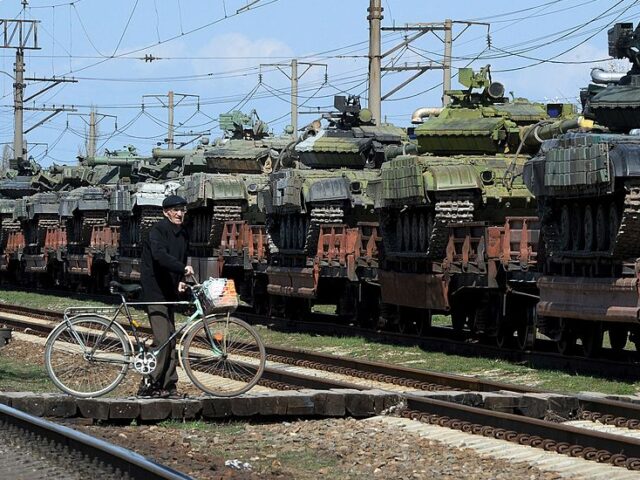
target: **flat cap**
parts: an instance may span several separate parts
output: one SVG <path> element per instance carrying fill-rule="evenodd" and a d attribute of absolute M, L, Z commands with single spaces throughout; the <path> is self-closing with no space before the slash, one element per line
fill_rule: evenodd
<path fill-rule="evenodd" d="M 176 195 L 169 195 L 163 200 L 162 205 L 162 209 L 167 209 L 180 206 L 187 206 L 187 201 L 183 197 Z"/>

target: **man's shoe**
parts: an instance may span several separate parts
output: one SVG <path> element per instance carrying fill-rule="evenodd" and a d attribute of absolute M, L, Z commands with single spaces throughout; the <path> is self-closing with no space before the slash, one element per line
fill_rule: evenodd
<path fill-rule="evenodd" d="M 143 378 L 141 381 L 137 391 L 136 396 L 139 397 L 147 398 L 151 396 L 153 392 L 157 390 L 156 385 L 146 379 Z"/>

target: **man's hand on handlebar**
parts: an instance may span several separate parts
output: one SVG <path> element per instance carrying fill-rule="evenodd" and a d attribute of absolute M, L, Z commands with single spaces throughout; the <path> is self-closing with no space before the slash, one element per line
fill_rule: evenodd
<path fill-rule="evenodd" d="M 194 270 L 192 266 L 191 265 L 187 265 L 185 268 L 184 273 L 185 276 L 193 276 L 194 274 Z"/>
<path fill-rule="evenodd" d="M 178 292 L 183 293 L 187 291 L 190 287 L 187 283 L 183 282 L 179 282 L 178 287 Z"/>

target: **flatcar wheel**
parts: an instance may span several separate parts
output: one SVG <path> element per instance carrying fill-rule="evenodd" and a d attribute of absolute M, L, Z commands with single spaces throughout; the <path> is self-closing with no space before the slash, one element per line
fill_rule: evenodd
<path fill-rule="evenodd" d="M 576 344 L 577 339 L 575 333 L 568 328 L 565 321 L 561 321 L 561 331 L 560 336 L 556 343 L 557 347 L 559 353 L 563 355 L 571 355 L 575 352 Z"/>
<path fill-rule="evenodd" d="M 506 348 L 510 347 L 513 342 L 514 338 L 514 329 L 505 325 L 501 325 L 498 329 L 495 339 L 496 339 L 496 345 L 500 348 Z"/>
<path fill-rule="evenodd" d="M 403 334 L 410 334 L 415 332 L 416 328 L 416 321 L 415 310 L 403 307 L 400 307 L 398 318 L 398 331 Z"/>
<path fill-rule="evenodd" d="M 607 220 L 604 206 L 599 203 L 596 211 L 595 222 L 595 229 L 596 251 L 606 251 L 608 246 L 607 243 Z"/>
<path fill-rule="evenodd" d="M 537 327 L 536 326 L 537 320 L 536 305 L 523 305 L 523 311 L 524 315 L 519 319 L 516 329 L 516 339 L 518 348 L 522 351 L 532 349 L 535 343 Z"/>
<path fill-rule="evenodd" d="M 462 308 L 452 308 L 450 313 L 451 317 L 451 321 L 453 330 L 457 332 L 462 332 L 467 322 L 467 314 Z"/>
<path fill-rule="evenodd" d="M 432 314 L 431 310 L 420 310 L 420 316 L 416 324 L 416 332 L 418 336 L 426 336 L 432 324 Z"/>
<path fill-rule="evenodd" d="M 582 329 L 582 343 L 585 356 L 591 358 L 597 357 L 601 350 L 603 338 L 603 333 L 602 324 L 599 322 L 593 322 L 593 324 L 589 325 Z"/>
<path fill-rule="evenodd" d="M 594 240 L 595 235 L 594 228 L 594 219 L 592 209 L 590 205 L 586 205 L 584 212 L 584 242 L 583 249 L 588 252 L 593 250 Z"/>
<path fill-rule="evenodd" d="M 609 339 L 612 350 L 617 351 L 622 351 L 626 345 L 627 341 L 628 333 L 627 329 L 624 327 L 620 327 L 614 326 L 609 329 Z"/>
<path fill-rule="evenodd" d="M 610 203 L 609 208 L 609 228 L 608 243 L 609 249 L 613 250 L 615 246 L 617 236 L 619 227 L 619 216 L 617 207 L 615 201 Z"/>
<path fill-rule="evenodd" d="M 562 250 L 568 250 L 571 245 L 571 217 L 568 204 L 562 204 L 561 210 L 559 224 L 561 247 Z"/>

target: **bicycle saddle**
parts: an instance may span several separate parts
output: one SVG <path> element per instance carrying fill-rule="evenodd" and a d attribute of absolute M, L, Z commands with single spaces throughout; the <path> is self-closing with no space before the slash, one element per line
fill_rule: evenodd
<path fill-rule="evenodd" d="M 112 293 L 124 293 L 128 295 L 132 295 L 138 293 L 142 290 L 142 286 L 138 284 L 122 284 L 116 281 L 111 281 L 109 284 Z"/>

